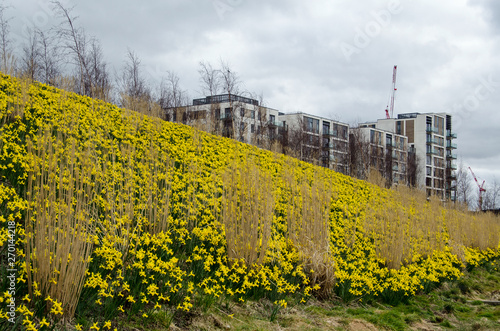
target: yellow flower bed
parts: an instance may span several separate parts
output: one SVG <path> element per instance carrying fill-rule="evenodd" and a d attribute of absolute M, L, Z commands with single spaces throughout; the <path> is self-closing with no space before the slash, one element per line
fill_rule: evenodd
<path fill-rule="evenodd" d="M 287 157 L 224 138 L 213 136 L 183 125 L 170 123 L 40 84 L 27 84 L 6 76 L 0 76 L 0 107 L 1 139 L 0 170 L 1 246 L 5 248 L 7 220 L 15 221 L 17 230 L 17 296 L 27 298 L 17 302 L 17 316 L 29 330 L 53 324 L 63 317 L 71 318 L 77 310 L 90 320 L 94 311 L 101 311 L 105 319 L 91 322 L 92 328 L 110 328 L 119 314 L 132 314 L 146 318 L 157 309 L 176 309 L 184 311 L 229 299 L 238 301 L 265 297 L 285 308 L 288 299 L 296 295 L 303 302 L 311 295 L 328 296 L 333 290 L 346 299 L 380 295 L 389 300 L 413 295 L 427 284 L 460 277 L 464 264 L 476 265 L 499 257 L 499 223 L 477 215 L 473 225 L 466 211 L 443 207 L 438 203 L 401 191 L 392 191 Z M 1 308 L 0 315 L 7 324 L 8 310 Z M 8 294 L 2 293 L 0 300 L 7 303 Z M 44 301 L 46 309 L 38 309 Z"/>

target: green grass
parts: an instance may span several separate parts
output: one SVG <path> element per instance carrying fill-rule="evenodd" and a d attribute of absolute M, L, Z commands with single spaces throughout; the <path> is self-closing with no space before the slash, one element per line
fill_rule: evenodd
<path fill-rule="evenodd" d="M 229 327 L 233 330 L 270 330 L 279 328 L 286 330 L 322 330 L 326 329 L 343 330 L 362 325 L 381 330 L 409 330 L 418 326 L 431 330 L 491 330 L 500 329 L 500 307 L 485 304 L 479 300 L 492 299 L 493 294 L 500 289 L 500 271 L 483 267 L 474 269 L 459 280 L 445 283 L 427 294 L 423 293 L 412 298 L 407 302 L 393 306 L 374 301 L 369 304 L 358 302 L 344 303 L 337 298 L 323 301 L 312 299 L 305 305 L 291 304 L 285 309 L 280 309 L 273 320 L 269 318 L 271 303 L 267 301 L 225 304 L 214 304 L 205 314 L 200 307 L 198 315 L 194 317 L 191 326 L 184 325 L 184 329 L 195 330 L 223 329 Z"/>
<path fill-rule="evenodd" d="M 422 293 L 411 298 L 405 303 L 401 303 L 394 306 L 372 299 L 369 304 L 359 301 L 346 304 L 336 297 L 322 301 L 312 298 L 304 305 L 289 297 L 287 308 L 282 308 L 271 318 L 273 303 L 265 299 L 241 303 L 221 298 L 206 306 L 196 306 L 188 313 L 181 313 L 170 310 L 161 310 L 150 312 L 148 318 L 137 317 L 129 320 L 124 319 L 118 326 L 118 330 L 166 330 L 170 328 L 177 330 L 222 330 L 226 329 L 237 330 L 338 330 L 370 328 L 380 330 L 408 330 L 421 328 L 427 330 L 500 330 L 500 306 L 487 305 L 482 300 L 498 300 L 500 285 L 500 271 L 490 266 L 473 269 L 466 273 L 461 279 L 444 283 L 429 293 Z"/>

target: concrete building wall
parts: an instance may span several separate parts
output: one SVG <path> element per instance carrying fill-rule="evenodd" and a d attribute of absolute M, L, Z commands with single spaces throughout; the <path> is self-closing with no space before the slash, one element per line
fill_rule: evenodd
<path fill-rule="evenodd" d="M 322 117 L 300 112 L 286 114 L 280 113 L 279 120 L 283 121 L 288 130 L 288 134 L 290 142 L 290 146 L 295 147 L 300 149 L 300 157 L 305 160 L 316 162 L 321 165 L 347 174 L 347 168 L 349 128 L 348 124 Z"/>
<path fill-rule="evenodd" d="M 279 134 L 279 130 L 284 125 L 278 121 L 278 111 L 271 108 L 260 106 L 256 100 L 232 96 L 235 101 L 228 101 L 228 96 L 222 95 L 218 98 L 226 101 L 212 103 L 194 102 L 194 105 L 179 108 L 175 117 L 171 116 L 173 120 L 199 128 L 205 131 L 236 139 L 245 143 L 257 145 L 266 145 L 270 139 L 277 139 Z M 193 101 L 204 100 L 205 99 L 197 99 Z"/>
<path fill-rule="evenodd" d="M 365 141 L 370 145 L 369 152 L 370 165 L 374 167 L 383 173 L 391 171 L 390 180 L 394 183 L 406 183 L 408 152 L 408 140 L 406 136 L 396 134 L 389 130 L 385 130 L 378 128 L 374 128 L 370 126 L 367 126 L 359 128 L 361 135 Z"/>
<path fill-rule="evenodd" d="M 384 119 L 379 119 L 374 124 L 376 128 L 382 129 L 404 135 L 408 138 L 408 143 L 409 147 L 414 149 L 417 157 L 419 170 L 417 180 L 418 186 L 427 191 L 428 195 L 433 194 L 437 195 L 443 199 L 448 197 L 452 198 L 454 195 L 452 191 L 455 186 L 454 179 L 454 171 L 456 167 L 453 160 L 456 159 L 456 155 L 452 151 L 457 147 L 451 140 L 457 137 L 452 130 L 451 122 L 452 120 L 451 115 L 444 113 L 411 113 L 407 114 L 399 114 L 398 118 Z M 370 123 L 367 125 L 374 125 Z"/>

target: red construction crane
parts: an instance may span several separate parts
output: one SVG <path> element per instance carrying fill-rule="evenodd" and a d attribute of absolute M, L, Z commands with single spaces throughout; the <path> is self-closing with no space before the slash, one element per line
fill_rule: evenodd
<path fill-rule="evenodd" d="M 388 119 L 393 117 L 394 107 L 395 93 L 397 89 L 396 88 L 396 81 L 397 65 L 395 65 L 393 69 L 393 78 L 392 83 L 391 96 L 388 104 L 385 111 L 386 113 L 386 118 Z"/>
<path fill-rule="evenodd" d="M 479 190 L 479 210 L 482 210 L 482 193 L 485 192 L 486 192 L 486 189 L 484 187 L 485 180 L 484 182 L 484 179 L 481 185 L 480 185 L 474 173 L 470 167 L 468 167 L 473 176 L 473 177 L 475 181 L 478 186 Z"/>

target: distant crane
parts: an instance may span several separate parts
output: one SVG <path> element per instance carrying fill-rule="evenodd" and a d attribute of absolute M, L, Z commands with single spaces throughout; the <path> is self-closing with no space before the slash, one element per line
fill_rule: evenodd
<path fill-rule="evenodd" d="M 474 173 L 470 167 L 468 167 L 475 181 L 478 186 L 479 190 L 479 210 L 482 210 L 482 193 L 485 192 L 486 192 L 486 189 L 484 187 L 485 180 L 484 182 L 484 179 L 481 185 L 480 185 Z"/>
<path fill-rule="evenodd" d="M 396 81 L 397 65 L 394 65 L 393 72 L 393 78 L 392 83 L 391 96 L 388 104 L 385 110 L 386 114 L 386 118 L 388 119 L 393 117 L 394 107 L 395 93 L 397 89 L 396 88 Z"/>

